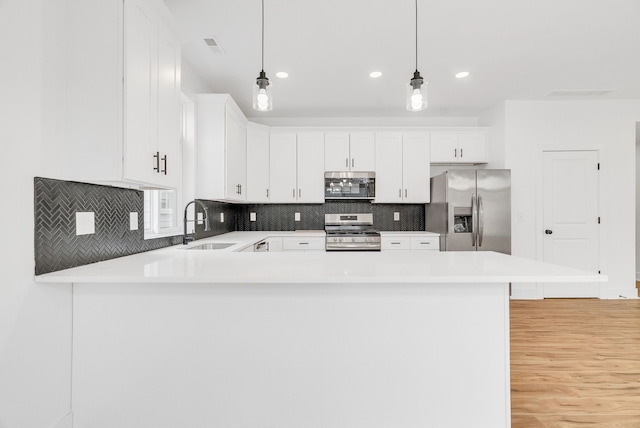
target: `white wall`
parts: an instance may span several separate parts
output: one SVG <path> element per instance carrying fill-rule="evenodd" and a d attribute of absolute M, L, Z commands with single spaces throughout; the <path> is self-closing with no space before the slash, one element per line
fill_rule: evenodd
<path fill-rule="evenodd" d="M 541 202 L 538 198 L 537 191 L 540 180 L 542 150 L 550 148 L 566 149 L 593 148 L 600 150 L 601 173 L 600 214 L 602 218 L 600 241 L 601 271 L 609 276 L 609 283 L 603 287 L 604 292 L 601 297 L 612 298 L 636 296 L 635 280 L 635 159 L 636 123 L 640 118 L 640 100 L 623 101 L 507 101 L 505 111 L 505 165 L 512 170 L 512 250 L 514 255 L 535 259 L 541 257 L 540 238 L 541 228 L 539 223 Z"/>
<path fill-rule="evenodd" d="M 50 428 L 70 411 L 71 306 L 71 289 L 69 285 L 38 285 L 33 282 L 34 264 L 33 176 L 46 174 L 47 159 L 42 155 L 44 147 L 50 143 L 51 128 L 44 123 L 56 124 L 46 117 L 59 106 L 60 100 L 51 95 L 56 84 L 55 73 L 49 74 L 56 66 L 55 50 L 49 50 L 64 27 L 63 8 L 57 8 L 60 2 L 48 0 L 2 0 L 0 4 L 0 51 L 3 57 L 0 73 L 0 140 L 3 161 L 0 170 L 0 183 L 4 201 L 0 216 L 4 245 L 0 246 L 0 428 Z"/>
<path fill-rule="evenodd" d="M 636 197 L 636 262 L 635 268 L 636 270 L 636 280 L 640 282 L 640 121 L 636 125 L 636 189 L 635 193 Z"/>

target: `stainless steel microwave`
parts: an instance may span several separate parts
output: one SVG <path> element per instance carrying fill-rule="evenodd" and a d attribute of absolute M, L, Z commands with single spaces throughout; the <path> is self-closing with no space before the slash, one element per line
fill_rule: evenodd
<path fill-rule="evenodd" d="M 343 172 L 325 172 L 325 199 L 375 199 L 375 172 L 357 172 L 345 171 Z"/>

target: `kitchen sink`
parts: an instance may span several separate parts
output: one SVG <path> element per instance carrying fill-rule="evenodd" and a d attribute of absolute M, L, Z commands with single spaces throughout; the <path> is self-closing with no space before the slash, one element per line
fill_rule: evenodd
<path fill-rule="evenodd" d="M 206 243 L 204 244 L 203 244 L 192 246 L 187 249 L 191 250 L 218 250 L 227 248 L 236 244 L 237 243 Z"/>

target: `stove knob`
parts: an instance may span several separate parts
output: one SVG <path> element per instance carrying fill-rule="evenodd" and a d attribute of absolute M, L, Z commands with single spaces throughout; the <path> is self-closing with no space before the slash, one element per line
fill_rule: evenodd
<path fill-rule="evenodd" d="M 340 238 L 335 238 L 339 241 L 337 242 L 343 242 L 343 238 L 341 236 Z"/>
<path fill-rule="evenodd" d="M 356 238 L 354 237 L 353 236 L 351 240 L 353 241 L 351 242 L 356 242 Z"/>

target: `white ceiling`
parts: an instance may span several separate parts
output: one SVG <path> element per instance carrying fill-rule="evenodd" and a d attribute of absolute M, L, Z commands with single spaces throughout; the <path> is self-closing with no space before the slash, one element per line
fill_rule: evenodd
<path fill-rule="evenodd" d="M 273 84 L 274 110 L 262 114 L 251 109 L 252 86 L 261 68 L 261 0 L 164 0 L 185 32 L 188 42 L 183 45 L 183 57 L 209 84 L 215 92 L 230 93 L 248 117 L 362 117 L 473 116 L 503 100 L 572 99 L 577 97 L 549 96 L 550 92 L 560 90 L 612 90 L 609 94 L 576 98 L 601 99 L 640 98 L 640 0 L 418 0 L 418 69 L 428 83 L 429 109 L 413 114 L 405 110 L 405 88 L 415 68 L 415 0 L 265 0 L 265 71 Z M 225 53 L 213 53 L 202 40 L 214 36 Z M 453 74 L 464 69 L 472 74 L 467 79 L 456 79 Z M 275 76 L 276 71 L 288 71 L 290 78 L 282 80 Z M 373 70 L 383 71 L 383 77 L 371 79 L 368 75 Z"/>

